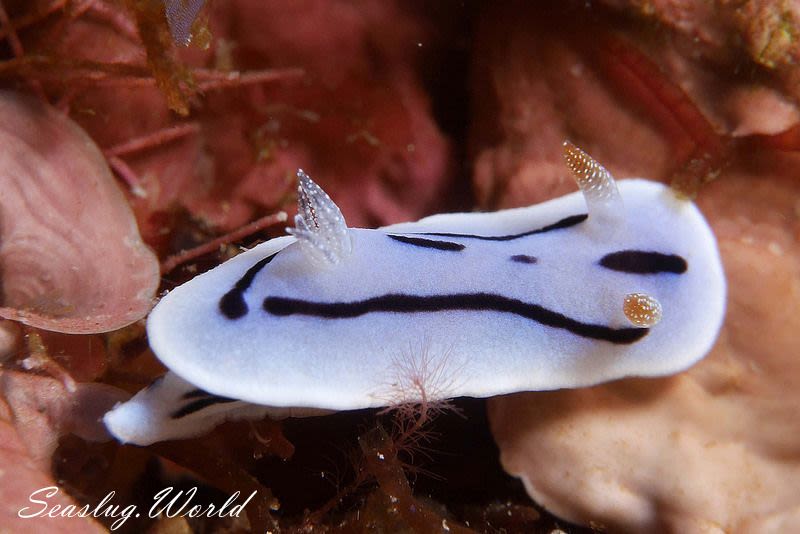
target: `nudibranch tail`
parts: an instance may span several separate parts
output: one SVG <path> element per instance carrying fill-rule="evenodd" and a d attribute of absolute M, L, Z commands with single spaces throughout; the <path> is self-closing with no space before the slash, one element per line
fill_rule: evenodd
<path fill-rule="evenodd" d="M 286 228 L 287 232 L 295 236 L 301 248 L 305 252 L 309 259 L 317 263 L 333 265 L 351 253 L 352 249 L 351 239 L 343 216 L 339 208 L 321 188 L 302 169 L 298 169 L 298 213 L 295 218 L 295 228 Z"/>
<path fill-rule="evenodd" d="M 585 152 L 570 142 L 564 140 L 564 159 L 585 199 L 590 218 L 594 215 L 609 217 L 620 218 L 623 210 L 622 200 L 613 177 L 609 171 L 592 158 Z"/>

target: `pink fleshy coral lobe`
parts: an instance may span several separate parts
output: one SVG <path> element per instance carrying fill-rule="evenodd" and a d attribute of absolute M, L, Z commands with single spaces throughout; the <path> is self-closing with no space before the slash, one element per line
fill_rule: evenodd
<path fill-rule="evenodd" d="M 94 333 L 118 329 L 142 318 L 149 310 L 160 279 L 157 259 L 141 240 L 132 212 L 109 169 L 102 154 L 83 130 L 56 110 L 42 103 L 8 92 L 0 93 L 0 146 L 4 146 L 0 154 L 0 267 L 2 274 L 2 306 L 0 316 L 42 329 L 68 333 Z"/>

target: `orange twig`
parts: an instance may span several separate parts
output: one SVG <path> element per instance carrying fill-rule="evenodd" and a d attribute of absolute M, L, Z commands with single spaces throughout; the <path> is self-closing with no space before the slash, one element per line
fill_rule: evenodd
<path fill-rule="evenodd" d="M 275 214 L 268 215 L 250 223 L 234 231 L 194 248 L 182 251 L 165 259 L 161 264 L 161 271 L 162 275 L 168 273 L 181 264 L 203 255 L 211 252 L 226 244 L 237 241 L 254 233 L 270 226 L 287 221 L 287 214 L 281 211 Z"/>
<path fill-rule="evenodd" d="M 237 71 L 226 72 L 216 71 L 208 71 L 198 69 L 192 72 L 198 77 L 198 88 L 203 91 L 215 90 L 276 81 L 302 77 L 306 72 L 300 68 L 287 68 L 285 69 L 274 69 L 241 73 Z"/>
<path fill-rule="evenodd" d="M 44 8 L 27 14 L 13 20 L 6 26 L 0 29 L 0 39 L 5 38 L 10 32 L 20 30 L 28 27 L 39 22 L 56 11 L 63 9 L 66 4 L 66 0 L 57 0 Z"/>
<path fill-rule="evenodd" d="M 667 135 L 669 140 L 680 157 L 687 158 L 699 147 L 716 156 L 722 152 L 719 137 L 713 128 L 684 91 L 665 76 L 658 66 L 651 61 L 634 47 L 618 37 L 608 36 L 601 43 L 601 50 L 608 54 L 602 59 L 611 75 L 610 79 L 615 81 L 626 98 L 638 103 L 651 116 Z"/>
<path fill-rule="evenodd" d="M 5 37 L 9 43 L 16 59 L 24 56 L 24 49 L 14 27 L 9 18 L 2 1 L 0 0 L 0 25 L 7 29 Z M 40 99 L 47 102 L 47 98 L 41 85 L 37 80 L 26 80 Z"/>
<path fill-rule="evenodd" d="M 15 29 L 10 20 L 1 0 L 0 1 L 0 23 L 5 29 L 5 37 L 8 41 L 14 54 L 14 56 L 18 58 L 24 56 L 24 49 Z"/>
<path fill-rule="evenodd" d="M 200 125 L 196 122 L 189 122 L 161 129 L 136 138 L 134 138 L 109 148 L 104 151 L 107 157 L 111 157 L 120 156 L 162 145 L 171 141 L 190 134 L 194 134 L 200 131 Z"/>
<path fill-rule="evenodd" d="M 125 12 L 113 8 L 111 5 L 93 0 L 88 0 L 74 10 L 72 14 L 74 18 L 78 18 L 90 11 L 112 25 L 127 37 L 133 41 L 139 41 L 139 35 L 135 24 Z"/>
<path fill-rule="evenodd" d="M 137 174 L 122 160 L 115 156 L 110 156 L 106 158 L 109 164 L 112 169 L 128 186 L 133 194 L 138 197 L 142 198 L 146 196 L 146 192 L 142 186 Z"/>

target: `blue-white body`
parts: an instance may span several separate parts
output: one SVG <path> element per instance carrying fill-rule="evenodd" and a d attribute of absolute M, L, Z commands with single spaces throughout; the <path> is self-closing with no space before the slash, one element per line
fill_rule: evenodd
<path fill-rule="evenodd" d="M 195 434 L 227 418 L 282 414 L 274 408 L 348 410 L 418 400 L 419 390 L 409 386 L 410 373 L 420 374 L 430 397 L 489 396 L 518 391 L 581 387 L 627 376 L 659 376 L 682 371 L 706 354 L 714 342 L 724 314 L 725 281 L 714 237 L 696 206 L 678 199 L 662 184 L 638 179 L 620 181 L 616 208 L 592 210 L 592 197 L 576 193 L 534 206 L 497 212 L 441 215 L 375 230 L 347 228 L 334 237 L 340 243 L 316 245 L 330 256 L 309 254 L 307 235 L 279 237 L 256 247 L 173 290 L 155 307 L 147 323 L 151 349 L 174 375 L 106 415 L 108 427 L 119 439 L 140 443 Z M 664 313 L 660 323 L 647 327 L 633 326 L 621 308 L 626 295 L 636 292 L 650 295 L 660 303 Z M 177 418 L 173 415 L 199 398 L 213 399 L 204 405 Z"/>

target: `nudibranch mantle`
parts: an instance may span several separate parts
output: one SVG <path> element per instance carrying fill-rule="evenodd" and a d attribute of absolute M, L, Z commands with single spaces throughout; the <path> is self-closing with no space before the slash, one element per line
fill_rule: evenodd
<path fill-rule="evenodd" d="M 510 392 L 582 387 L 628 376 L 660 376 L 679 372 L 703 357 L 714 343 L 724 315 L 726 284 L 714 236 L 695 204 L 676 198 L 664 184 L 638 179 L 615 181 L 599 166 L 604 189 L 592 184 L 573 194 L 533 206 L 490 213 L 444 214 L 373 230 L 348 228 L 332 201 L 300 171 L 302 232 L 268 241 L 195 278 L 167 294 L 153 310 L 146 326 L 153 353 L 172 371 L 163 379 L 105 415 L 106 426 L 121 440 L 141 443 L 196 434 L 228 418 L 299 414 L 305 409 L 349 410 L 417 400 L 403 397 L 402 372 L 420 367 L 413 359 L 424 353 L 437 371 L 436 395 L 486 397 Z M 625 315 L 632 294 L 658 306 L 660 322 L 645 328 Z M 334 239 L 333 254 L 313 253 L 308 246 L 325 247 L 326 238 Z M 311 199 L 302 195 L 311 183 L 319 189 Z M 312 216 L 341 218 L 321 226 Z"/>

